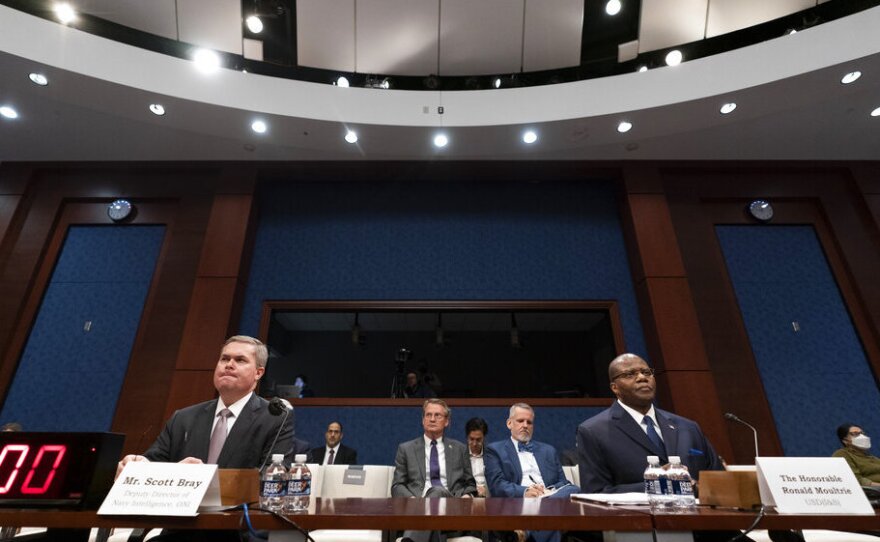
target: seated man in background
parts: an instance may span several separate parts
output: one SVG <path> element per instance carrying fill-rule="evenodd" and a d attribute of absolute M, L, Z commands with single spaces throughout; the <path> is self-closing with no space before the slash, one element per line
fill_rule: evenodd
<path fill-rule="evenodd" d="M 558 459 L 557 452 L 553 446 L 532 440 L 535 414 L 532 407 L 524 403 L 516 403 L 510 408 L 507 426 L 510 431 L 510 438 L 489 444 L 486 448 L 485 457 L 486 474 L 490 495 L 497 497 L 538 497 L 567 498 L 572 494 L 581 491 L 578 487 L 567 481 Z M 560 531 L 536 531 L 524 532 L 516 531 L 517 541 L 529 540 L 537 542 L 559 541 L 562 537 Z"/>
<path fill-rule="evenodd" d="M 484 458 L 484 448 L 485 438 L 488 433 L 488 426 L 485 420 L 479 417 L 475 417 L 468 420 L 465 425 L 465 433 L 467 438 L 468 448 L 472 472 L 477 485 L 477 491 L 479 497 L 487 497 L 487 484 L 485 475 Z"/>
<path fill-rule="evenodd" d="M 831 454 L 835 457 L 842 457 L 846 460 L 856 477 L 860 485 L 868 487 L 880 487 L 880 458 L 869 453 L 871 446 L 870 438 L 859 426 L 849 423 L 844 423 L 837 428 L 837 436 L 843 447 Z"/>
<path fill-rule="evenodd" d="M 340 443 L 343 437 L 341 422 L 334 421 L 329 424 L 325 434 L 325 446 L 313 448 L 310 452 L 309 463 L 314 463 L 326 465 L 336 464 L 351 465 L 357 464 L 357 451 Z"/>
<path fill-rule="evenodd" d="M 233 336 L 227 340 L 223 347 L 213 375 L 214 385 L 220 397 L 176 411 L 168 421 L 157 439 L 143 455 L 126 455 L 119 464 L 117 474 L 131 461 L 149 461 L 216 464 L 221 468 L 259 468 L 272 453 L 289 454 L 292 448 L 294 418 L 292 409 L 282 427 L 283 416 L 272 415 L 268 409 L 269 402 L 253 393 L 264 372 L 268 356 L 267 347 L 259 340 L 246 336 Z M 163 534 L 162 539 L 199 540 L 201 533 L 191 532 Z M 211 540 L 238 540 L 237 533 L 215 532 L 204 536 Z"/>
<path fill-rule="evenodd" d="M 400 444 L 397 451 L 391 490 L 392 497 L 471 497 L 477 494 L 476 484 L 472 474 L 467 448 L 463 443 L 444 437 L 444 433 L 450 422 L 450 409 L 442 399 L 430 398 L 423 403 L 422 423 L 424 432 L 419 438 Z M 409 539 L 416 542 L 424 542 L 440 539 L 440 533 L 427 531 L 404 531 L 404 540 Z"/>

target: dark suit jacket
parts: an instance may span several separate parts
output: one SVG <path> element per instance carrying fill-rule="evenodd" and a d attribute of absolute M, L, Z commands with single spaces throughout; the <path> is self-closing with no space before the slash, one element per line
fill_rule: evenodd
<path fill-rule="evenodd" d="M 426 460 L 424 439 L 421 435 L 416 439 L 400 444 L 397 451 L 391 493 L 395 497 L 422 497 L 426 476 Z M 444 436 L 443 441 L 446 467 L 447 489 L 456 497 L 477 494 L 476 483 L 473 477 L 467 446 L 460 442 Z"/>
<path fill-rule="evenodd" d="M 501 441 L 494 442 L 486 446 L 484 456 L 485 472 L 490 495 L 494 497 L 523 497 L 527 487 L 521 484 L 523 474 L 517 451 L 511 439 L 507 438 Z M 533 452 L 546 488 L 567 482 L 564 473 L 557 457 L 557 452 L 553 446 L 532 440 L 534 448 Z"/>
<path fill-rule="evenodd" d="M 616 400 L 611 407 L 580 424 L 577 434 L 581 490 L 590 493 L 644 492 L 643 477 L 648 455 L 660 455 L 641 428 Z M 656 416 L 668 455 L 678 455 L 687 467 L 692 477 L 698 479 L 700 470 L 720 470 L 722 466 L 717 455 L 697 424 L 692 420 L 655 408 Z"/>
<path fill-rule="evenodd" d="M 257 468 L 272 453 L 282 453 L 286 455 L 285 460 L 289 465 L 294 429 L 294 413 L 291 411 L 274 446 L 272 442 L 281 425 L 283 416 L 273 416 L 268 411 L 268 401 L 253 394 L 232 426 L 217 462 L 219 468 Z M 206 462 L 216 407 L 218 399 L 214 399 L 176 411 L 168 421 L 157 439 L 143 455 L 152 461 L 176 462 L 188 457 L 194 457 Z"/>
<path fill-rule="evenodd" d="M 334 464 L 355 465 L 357 464 L 357 451 L 342 444 L 340 444 L 334 459 Z M 314 463 L 323 464 L 326 453 L 326 445 L 323 447 L 317 447 L 312 449 L 309 454 L 309 462 Z"/>

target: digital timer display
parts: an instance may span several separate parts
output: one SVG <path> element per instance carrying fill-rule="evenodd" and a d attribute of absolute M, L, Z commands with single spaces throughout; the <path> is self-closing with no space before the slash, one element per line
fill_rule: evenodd
<path fill-rule="evenodd" d="M 116 464 L 121 452 L 124 435 L 108 433 L 14 433 L 0 433 L 0 506 L 97 506 L 112 484 Z"/>

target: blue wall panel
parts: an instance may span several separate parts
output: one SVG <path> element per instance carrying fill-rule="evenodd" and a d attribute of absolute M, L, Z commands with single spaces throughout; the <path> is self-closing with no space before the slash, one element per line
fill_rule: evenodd
<path fill-rule="evenodd" d="M 839 446 L 834 430 L 840 423 L 851 421 L 874 433 L 880 432 L 880 395 L 860 342 L 812 226 L 717 226 L 716 230 L 784 451 L 788 456 L 827 456 Z M 797 322 L 800 330 L 794 331 L 793 322 Z"/>
<path fill-rule="evenodd" d="M 165 231 L 164 226 L 109 227 L 101 226 L 73 226 L 69 231 L 0 415 L 2 422 L 18 421 L 29 431 L 106 431 L 110 429 L 116 405 Z M 86 320 L 92 322 L 90 332 L 83 331 Z"/>

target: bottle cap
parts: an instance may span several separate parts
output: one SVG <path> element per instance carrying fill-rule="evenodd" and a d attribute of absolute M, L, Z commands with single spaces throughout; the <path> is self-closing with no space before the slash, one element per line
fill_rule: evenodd
<path fill-rule="evenodd" d="M 307 454 L 296 454 L 295 457 L 295 462 L 298 463 L 306 463 L 307 458 Z"/>
<path fill-rule="evenodd" d="M 660 457 L 651 455 L 652 456 L 647 456 L 647 462 L 650 463 L 659 463 L 659 458 Z"/>
<path fill-rule="evenodd" d="M 272 454 L 272 462 L 283 462 L 284 456 L 284 454 Z"/>
<path fill-rule="evenodd" d="M 669 456 L 669 462 L 672 464 L 677 464 L 681 463 L 680 457 L 678 456 Z"/>

